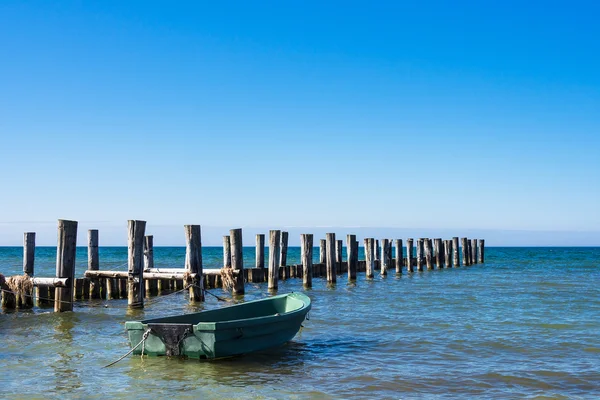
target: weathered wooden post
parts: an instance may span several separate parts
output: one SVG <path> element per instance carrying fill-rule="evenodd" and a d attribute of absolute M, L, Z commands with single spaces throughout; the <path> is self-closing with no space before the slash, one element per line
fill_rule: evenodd
<path fill-rule="evenodd" d="M 442 244 L 442 239 L 440 238 L 436 238 L 435 240 L 434 238 L 435 250 L 435 264 L 437 269 L 442 269 L 443 267 L 444 260 L 444 256 Z"/>
<path fill-rule="evenodd" d="M 382 277 L 387 275 L 387 271 L 391 266 L 391 248 L 389 239 L 382 239 L 381 242 L 381 256 L 382 254 L 381 263 L 381 273 Z"/>
<path fill-rule="evenodd" d="M 287 264 L 287 258 L 288 242 L 288 238 L 289 234 L 285 231 L 281 231 L 281 237 L 280 258 L 280 266 L 286 266 Z"/>
<path fill-rule="evenodd" d="M 452 241 L 450 240 L 444 240 L 444 256 L 446 267 L 447 268 L 452 268 Z"/>
<path fill-rule="evenodd" d="M 263 234 L 257 234 L 256 237 L 256 248 L 255 252 L 256 256 L 256 268 L 259 268 L 264 269 L 264 267 L 265 235 Z"/>
<path fill-rule="evenodd" d="M 484 263 L 484 257 L 485 241 L 484 239 L 480 239 L 479 242 L 479 263 Z"/>
<path fill-rule="evenodd" d="M 144 240 L 146 221 L 134 220 L 128 220 L 128 275 L 127 282 L 128 304 L 129 308 L 143 308 L 144 304 L 144 294 L 143 265 L 144 259 L 143 254 Z"/>
<path fill-rule="evenodd" d="M 335 248 L 336 242 L 335 233 L 326 233 L 326 265 L 327 283 L 336 283 L 336 277 L 335 254 Z"/>
<path fill-rule="evenodd" d="M 472 251 L 471 256 L 471 260 L 472 264 L 477 264 L 478 262 L 478 239 L 472 239 L 471 242 L 471 247 Z"/>
<path fill-rule="evenodd" d="M 358 263 L 358 252 L 357 246 L 356 235 L 349 234 L 346 241 L 347 251 L 348 278 L 349 281 L 356 280 Z"/>
<path fill-rule="evenodd" d="M 472 242 L 473 241 L 469 240 L 467 242 L 467 250 L 468 264 L 469 266 L 473 265 L 473 261 L 472 246 Z"/>
<path fill-rule="evenodd" d="M 336 240 L 335 247 L 335 257 L 336 273 L 341 273 L 342 271 L 342 258 L 343 240 Z"/>
<path fill-rule="evenodd" d="M 312 274 L 313 264 L 312 260 L 313 252 L 313 234 L 301 234 L 301 254 L 303 270 L 303 286 L 306 288 L 312 288 Z"/>
<path fill-rule="evenodd" d="M 453 237 L 452 239 L 453 259 L 453 267 L 459 267 L 460 265 L 459 237 Z"/>
<path fill-rule="evenodd" d="M 417 256 L 416 254 L 417 260 L 417 270 L 419 271 L 423 271 L 423 263 L 424 243 L 425 239 L 423 238 L 419 238 L 417 244 Z"/>
<path fill-rule="evenodd" d="M 205 300 L 204 293 L 203 264 L 202 256 L 201 225 L 184 225 L 186 244 L 185 269 L 186 271 L 191 277 L 188 281 L 186 286 L 189 285 L 189 300 L 192 302 L 201 302 Z"/>
<path fill-rule="evenodd" d="M 280 230 L 270 230 L 269 235 L 269 255 L 268 278 L 268 289 L 273 291 L 277 291 L 278 287 L 279 264 L 280 248 Z"/>
<path fill-rule="evenodd" d="M 69 285 L 66 287 L 57 287 L 55 290 L 55 299 L 54 308 L 55 312 L 73 311 L 73 298 L 76 249 L 77 229 L 78 224 L 77 221 L 63 220 L 58 220 L 58 239 L 57 250 L 56 273 L 56 278 L 69 278 Z"/>
<path fill-rule="evenodd" d="M 463 265 L 465 266 L 469 266 L 468 246 L 468 238 L 464 237 L 465 238 L 461 238 L 461 242 L 463 259 Z"/>
<path fill-rule="evenodd" d="M 425 257 L 426 265 L 428 270 L 432 270 L 434 267 L 433 268 L 432 248 L 432 240 L 427 238 L 424 242 L 425 248 Z"/>
<path fill-rule="evenodd" d="M 324 239 L 320 239 L 320 252 L 319 254 L 320 264 L 326 264 L 326 240 Z"/>
<path fill-rule="evenodd" d="M 403 244 L 402 239 L 396 239 L 395 242 L 396 255 L 395 264 L 396 270 L 396 274 L 402 274 L 402 268 L 404 263 L 403 250 Z"/>
<path fill-rule="evenodd" d="M 24 235 L 23 260 L 23 273 L 31 278 L 34 276 L 35 245 L 35 232 L 25 232 Z M 19 306 L 22 308 L 33 308 L 33 285 L 30 290 L 26 288 L 22 294 L 21 292 L 21 301 Z"/>
<path fill-rule="evenodd" d="M 374 278 L 375 262 L 375 238 L 366 238 L 365 241 L 365 249 L 366 279 L 370 279 Z"/>
<path fill-rule="evenodd" d="M 228 235 L 224 235 L 223 238 L 223 267 L 226 268 L 230 268 L 232 264 L 231 263 L 231 243 L 230 236 Z"/>
<path fill-rule="evenodd" d="M 241 295 L 245 293 L 244 282 L 244 276 L 243 255 L 242 250 L 243 246 L 242 241 L 242 229 L 230 229 L 231 245 L 231 260 L 232 266 L 234 273 L 237 272 L 237 275 L 234 275 L 235 285 L 234 284 L 233 294 Z"/>
<path fill-rule="evenodd" d="M 144 238 L 144 270 L 154 269 L 153 243 L 153 235 L 146 235 Z M 158 284 L 159 280 L 153 279 L 145 279 L 146 291 L 146 296 L 154 296 L 158 294 Z"/>
<path fill-rule="evenodd" d="M 407 247 L 406 252 L 407 256 L 406 258 L 407 272 L 411 272 L 410 273 L 414 272 L 413 263 L 413 238 L 408 238 L 407 240 L 406 249 Z"/>
<path fill-rule="evenodd" d="M 89 229 L 88 232 L 88 270 L 93 271 L 99 271 L 99 233 L 97 229 Z M 90 296 L 92 299 L 96 299 L 100 298 L 100 279 L 96 278 L 90 278 Z"/>
<path fill-rule="evenodd" d="M 374 254 L 375 258 L 374 257 L 375 261 L 381 261 L 380 244 L 379 239 L 375 239 L 374 246 L 375 246 L 375 250 Z"/>

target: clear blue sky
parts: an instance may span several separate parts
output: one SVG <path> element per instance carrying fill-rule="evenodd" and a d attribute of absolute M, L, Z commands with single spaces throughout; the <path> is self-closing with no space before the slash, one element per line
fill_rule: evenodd
<path fill-rule="evenodd" d="M 164 242 L 183 242 L 183 223 L 197 223 L 209 227 L 369 227 L 464 230 L 592 231 L 600 245 L 600 45 L 599 2 L 553 2 L 371 2 L 99 1 L 5 1 L 0 2 L 0 244 L 19 244 L 23 230 L 36 230 L 61 218 L 80 220 L 81 229 L 124 225 L 127 219 L 144 219 L 156 233 L 163 227 L 179 227 L 181 236 L 163 237 Z M 208 240 L 218 243 L 220 231 Z"/>

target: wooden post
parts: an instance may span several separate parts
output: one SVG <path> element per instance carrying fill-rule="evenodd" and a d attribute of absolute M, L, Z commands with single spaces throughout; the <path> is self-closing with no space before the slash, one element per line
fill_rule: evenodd
<path fill-rule="evenodd" d="M 326 240 L 324 239 L 320 239 L 320 254 L 319 252 L 320 258 L 320 264 L 326 264 Z"/>
<path fill-rule="evenodd" d="M 281 231 L 281 237 L 280 258 L 280 266 L 285 266 L 287 265 L 287 261 L 288 239 L 288 232 L 284 231 Z"/>
<path fill-rule="evenodd" d="M 424 242 L 425 248 L 425 258 L 427 269 L 430 270 L 434 269 L 433 262 L 432 244 L 432 240 L 427 238 Z"/>
<path fill-rule="evenodd" d="M 301 234 L 301 254 L 303 270 L 303 286 L 306 288 L 312 288 L 312 274 L 313 264 L 312 260 L 313 250 L 313 234 Z"/>
<path fill-rule="evenodd" d="M 366 272 L 366 279 L 370 279 L 374 278 L 375 262 L 375 238 L 366 238 L 365 241 L 365 250 Z"/>
<path fill-rule="evenodd" d="M 382 239 L 381 242 L 381 250 L 380 252 L 382 256 L 381 261 L 381 273 L 382 277 L 387 275 L 387 270 L 390 268 L 391 264 L 391 249 L 389 239 Z"/>
<path fill-rule="evenodd" d="M 453 237 L 452 239 L 453 259 L 453 267 L 455 267 L 455 268 L 460 266 L 460 259 L 459 238 L 457 237 Z"/>
<path fill-rule="evenodd" d="M 268 278 L 268 289 L 273 291 L 277 291 L 278 287 L 279 266 L 280 246 L 280 230 L 269 230 L 269 255 Z"/>
<path fill-rule="evenodd" d="M 485 245 L 485 241 L 484 239 L 480 239 L 479 242 L 479 263 L 484 263 L 484 255 Z"/>
<path fill-rule="evenodd" d="M 131 308 L 143 308 L 144 304 L 143 259 L 143 254 L 144 240 L 146 221 L 134 220 L 128 220 L 128 276 L 127 280 L 128 306 Z"/>
<path fill-rule="evenodd" d="M 406 249 L 407 255 L 406 260 L 407 268 L 407 272 L 411 272 L 410 273 L 414 272 L 413 263 L 413 238 L 409 238 L 408 237 L 406 247 L 408 248 Z"/>
<path fill-rule="evenodd" d="M 24 232 L 23 263 L 23 274 L 30 276 L 34 276 L 34 271 L 35 249 L 35 232 Z"/>
<path fill-rule="evenodd" d="M 477 264 L 478 262 L 478 239 L 472 239 L 471 242 L 471 263 L 473 264 Z"/>
<path fill-rule="evenodd" d="M 396 255 L 395 264 L 396 270 L 396 274 L 402 274 L 402 269 L 404 261 L 403 252 L 403 244 L 401 239 L 396 239 L 395 242 Z"/>
<path fill-rule="evenodd" d="M 348 234 L 346 243 L 347 249 L 347 254 L 348 276 L 348 281 L 356 280 L 358 263 L 358 252 L 357 246 L 356 235 Z"/>
<path fill-rule="evenodd" d="M 154 268 L 153 243 L 153 235 L 146 235 L 144 238 L 144 270 L 146 270 Z M 153 279 L 145 279 L 146 291 L 146 296 L 154 296 L 158 294 L 158 284 L 159 280 Z"/>
<path fill-rule="evenodd" d="M 435 252 L 435 264 L 437 269 L 442 269 L 443 267 L 443 259 L 444 255 L 442 245 L 442 239 L 440 238 L 436 238 L 435 240 L 434 238 Z"/>
<path fill-rule="evenodd" d="M 342 258 L 343 240 L 336 240 L 335 253 L 336 272 L 341 274 L 342 270 Z"/>
<path fill-rule="evenodd" d="M 468 240 L 465 236 L 465 238 L 461 238 L 462 251 L 463 259 L 463 265 L 465 266 L 469 266 L 468 247 Z"/>
<path fill-rule="evenodd" d="M 326 261 L 327 283 L 336 283 L 336 277 L 335 254 L 335 250 L 336 242 L 335 233 L 326 233 Z"/>
<path fill-rule="evenodd" d="M 99 234 L 97 229 L 89 229 L 88 232 L 88 270 L 93 271 L 99 270 Z M 96 299 L 100 298 L 100 280 L 97 278 L 90 278 L 90 296 L 92 299 Z"/>
<path fill-rule="evenodd" d="M 201 232 L 201 225 L 184 225 L 186 244 L 185 271 L 191 274 L 195 274 L 195 278 L 189 280 L 188 285 L 190 285 L 189 290 L 189 300 L 192 302 L 202 302 L 205 300 L 204 295 L 204 288 L 202 251 Z"/>
<path fill-rule="evenodd" d="M 376 239 L 374 243 L 375 249 L 374 255 L 375 257 L 375 261 L 381 261 L 380 243 L 379 240 L 380 239 Z"/>
<path fill-rule="evenodd" d="M 225 235 L 224 237 L 223 235 L 223 267 L 228 268 L 230 268 L 232 264 L 231 263 L 231 242 L 230 237 L 229 235 Z"/>
<path fill-rule="evenodd" d="M 452 241 L 450 240 L 444 240 L 444 254 L 445 264 L 446 268 L 452 268 Z"/>
<path fill-rule="evenodd" d="M 124 298 L 128 297 L 128 280 L 125 278 L 120 278 L 116 280 L 118 284 L 119 298 Z M 145 294 L 145 290 L 142 291 L 142 296 L 146 295 Z M 142 281 L 142 287 L 144 287 L 144 283 Z"/>
<path fill-rule="evenodd" d="M 263 234 L 257 234 L 256 237 L 256 248 L 255 253 L 256 257 L 256 268 L 259 268 L 264 269 L 264 262 L 265 240 L 265 235 Z"/>
<path fill-rule="evenodd" d="M 70 283 L 68 287 L 60 287 L 55 289 L 55 299 L 54 308 L 55 312 L 73 311 L 73 306 L 74 282 L 77 230 L 78 221 L 62 220 L 58 220 L 58 239 L 57 250 L 56 273 L 56 278 L 70 278 Z"/>
<path fill-rule="evenodd" d="M 467 242 L 467 250 L 468 264 L 469 266 L 473 265 L 472 245 L 472 242 L 473 241 L 469 240 Z"/>
<path fill-rule="evenodd" d="M 35 232 L 25 232 L 24 235 L 23 260 L 23 273 L 30 277 L 34 276 L 35 245 Z M 33 288 L 30 290 L 28 290 L 21 294 L 21 308 L 33 308 Z"/>
<path fill-rule="evenodd" d="M 233 295 L 242 295 L 245 293 L 244 282 L 244 276 L 243 255 L 242 250 L 243 246 L 242 239 L 242 229 L 230 229 L 231 251 L 231 261 L 233 270 L 239 272 L 235 276 L 235 284 L 233 290 Z"/>
<path fill-rule="evenodd" d="M 417 244 L 417 270 L 419 271 L 423 271 L 423 263 L 424 243 L 425 239 L 423 238 L 419 238 Z"/>

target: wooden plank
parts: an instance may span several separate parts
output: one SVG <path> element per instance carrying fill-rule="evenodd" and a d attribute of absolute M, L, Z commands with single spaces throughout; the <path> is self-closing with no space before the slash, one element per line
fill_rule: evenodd
<path fill-rule="evenodd" d="M 278 230 L 269 230 L 269 252 L 268 275 L 268 289 L 272 291 L 277 291 L 278 287 L 279 268 L 280 246 L 280 236 L 281 232 Z"/>
<path fill-rule="evenodd" d="M 73 287 L 75 268 L 77 229 L 78 221 L 62 220 L 58 220 L 58 239 L 57 250 L 56 273 L 56 278 L 71 278 L 71 284 L 67 287 L 60 287 L 56 288 L 54 308 L 55 312 L 73 311 Z"/>
<path fill-rule="evenodd" d="M 189 300 L 192 302 L 201 302 L 205 300 L 204 295 L 203 265 L 202 254 L 201 231 L 201 225 L 184 225 L 186 245 L 185 270 L 191 274 L 196 274 L 195 277 L 191 277 L 188 282 L 190 286 L 189 291 Z"/>

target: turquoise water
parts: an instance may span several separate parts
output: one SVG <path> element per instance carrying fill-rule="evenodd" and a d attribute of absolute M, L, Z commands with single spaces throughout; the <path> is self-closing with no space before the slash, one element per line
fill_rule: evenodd
<path fill-rule="evenodd" d="M 208 362 L 159 358 L 129 357 L 109 369 L 100 368 L 129 351 L 123 321 L 228 306 L 209 297 L 204 305 L 190 306 L 182 294 L 153 298 L 143 311 L 127 311 L 126 300 L 78 302 L 73 313 L 56 314 L 47 309 L 0 314 L 0 397 L 45 398 L 77 397 L 82 398 L 260 398 L 504 398 L 598 398 L 600 389 L 600 248 L 487 248 L 486 264 L 367 279 L 360 272 L 356 283 L 349 284 L 342 276 L 335 287 L 327 287 L 322 278 L 315 278 L 313 289 L 306 292 L 314 300 L 309 322 L 290 344 L 262 353 L 227 360 Z M 182 267 L 184 255 L 183 248 L 156 248 L 154 258 L 164 266 Z M 0 272 L 20 271 L 22 249 L 0 248 Z M 125 262 L 126 248 L 101 249 L 101 270 L 119 266 Z M 38 249 L 36 264 L 37 275 L 53 275 L 55 249 Z M 243 301 L 268 296 L 265 284 L 247 284 Z M 205 267 L 218 267 L 221 248 L 204 248 Z M 280 293 L 303 290 L 297 278 L 280 282 Z M 85 248 L 78 255 L 78 276 L 85 268 Z M 247 266 L 253 264 L 252 248 L 244 249 Z M 298 248 L 290 249 L 290 263 L 297 262 Z M 213 292 L 226 295 L 220 289 Z"/>

